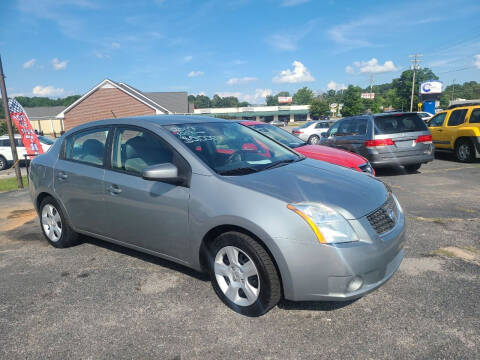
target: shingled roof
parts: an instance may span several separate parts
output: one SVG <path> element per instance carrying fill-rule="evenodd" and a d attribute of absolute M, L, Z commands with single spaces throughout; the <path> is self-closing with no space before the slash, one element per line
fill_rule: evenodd
<path fill-rule="evenodd" d="M 63 111 L 66 107 L 64 106 L 43 106 L 41 107 L 26 107 L 24 108 L 30 120 L 36 120 L 51 119 L 56 117 L 56 115 Z"/>

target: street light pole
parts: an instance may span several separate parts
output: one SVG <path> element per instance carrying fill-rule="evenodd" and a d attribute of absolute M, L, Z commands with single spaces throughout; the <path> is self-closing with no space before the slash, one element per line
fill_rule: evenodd
<path fill-rule="evenodd" d="M 414 92 L 415 83 L 416 71 L 419 65 L 419 62 L 422 60 L 418 59 L 424 55 L 421 54 L 416 54 L 412 55 L 409 55 L 410 58 L 414 58 L 411 60 L 413 65 L 413 69 L 412 86 L 411 95 L 410 112 L 414 111 L 413 110 L 413 106 Z"/>
<path fill-rule="evenodd" d="M 19 163 L 12 123 L 9 110 L 7 93 L 5 83 L 5 77 L 3 71 L 2 61 L 0 55 L 0 87 L 7 126 L 10 141 L 10 145 L 13 157 L 14 166 L 17 180 L 17 184 L 19 189 L 23 188 L 23 183 Z"/>

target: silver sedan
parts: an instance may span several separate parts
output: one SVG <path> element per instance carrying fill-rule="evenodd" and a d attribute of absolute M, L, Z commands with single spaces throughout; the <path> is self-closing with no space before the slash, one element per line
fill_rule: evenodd
<path fill-rule="evenodd" d="M 82 125 L 69 131 L 53 145 L 50 151 L 35 158 L 31 163 L 30 180 L 30 194 L 40 218 L 41 229 L 51 246 L 62 248 L 75 245 L 84 234 L 174 261 L 197 270 L 210 272 L 214 291 L 224 303 L 235 311 L 248 316 L 259 316 L 275 306 L 282 297 L 291 300 L 346 300 L 360 297 L 382 285 L 395 273 L 404 255 L 404 215 L 396 198 L 388 187 L 377 179 L 329 163 L 308 159 L 254 130 L 234 122 L 205 117 L 169 115 L 98 121 Z"/>

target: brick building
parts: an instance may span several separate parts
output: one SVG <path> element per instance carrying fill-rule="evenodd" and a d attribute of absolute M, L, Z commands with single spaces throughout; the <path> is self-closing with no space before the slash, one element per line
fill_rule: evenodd
<path fill-rule="evenodd" d="M 162 114 L 185 113 L 189 113 L 188 97 L 186 92 L 142 92 L 124 83 L 118 83 L 109 79 L 105 79 L 56 116 L 63 121 L 63 127 L 65 131 L 81 124 L 97 120 L 133 116 Z"/>

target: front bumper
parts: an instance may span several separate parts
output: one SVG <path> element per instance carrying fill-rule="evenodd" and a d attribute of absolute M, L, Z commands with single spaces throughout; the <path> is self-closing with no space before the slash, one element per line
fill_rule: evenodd
<path fill-rule="evenodd" d="M 334 245 L 327 245 L 316 243 L 306 245 L 292 242 L 289 249 L 282 249 L 288 268 L 288 276 L 283 276 L 285 298 L 295 301 L 340 301 L 358 298 L 376 289 L 390 279 L 399 267 L 404 256 L 405 230 L 405 216 L 400 212 L 397 222 L 393 229 L 379 236 L 369 224 L 366 218 L 350 221 L 362 240 L 358 242 L 346 243 Z M 354 281 L 360 281 L 362 285 L 358 288 L 351 286 Z M 289 283 L 285 283 L 287 278 Z"/>

